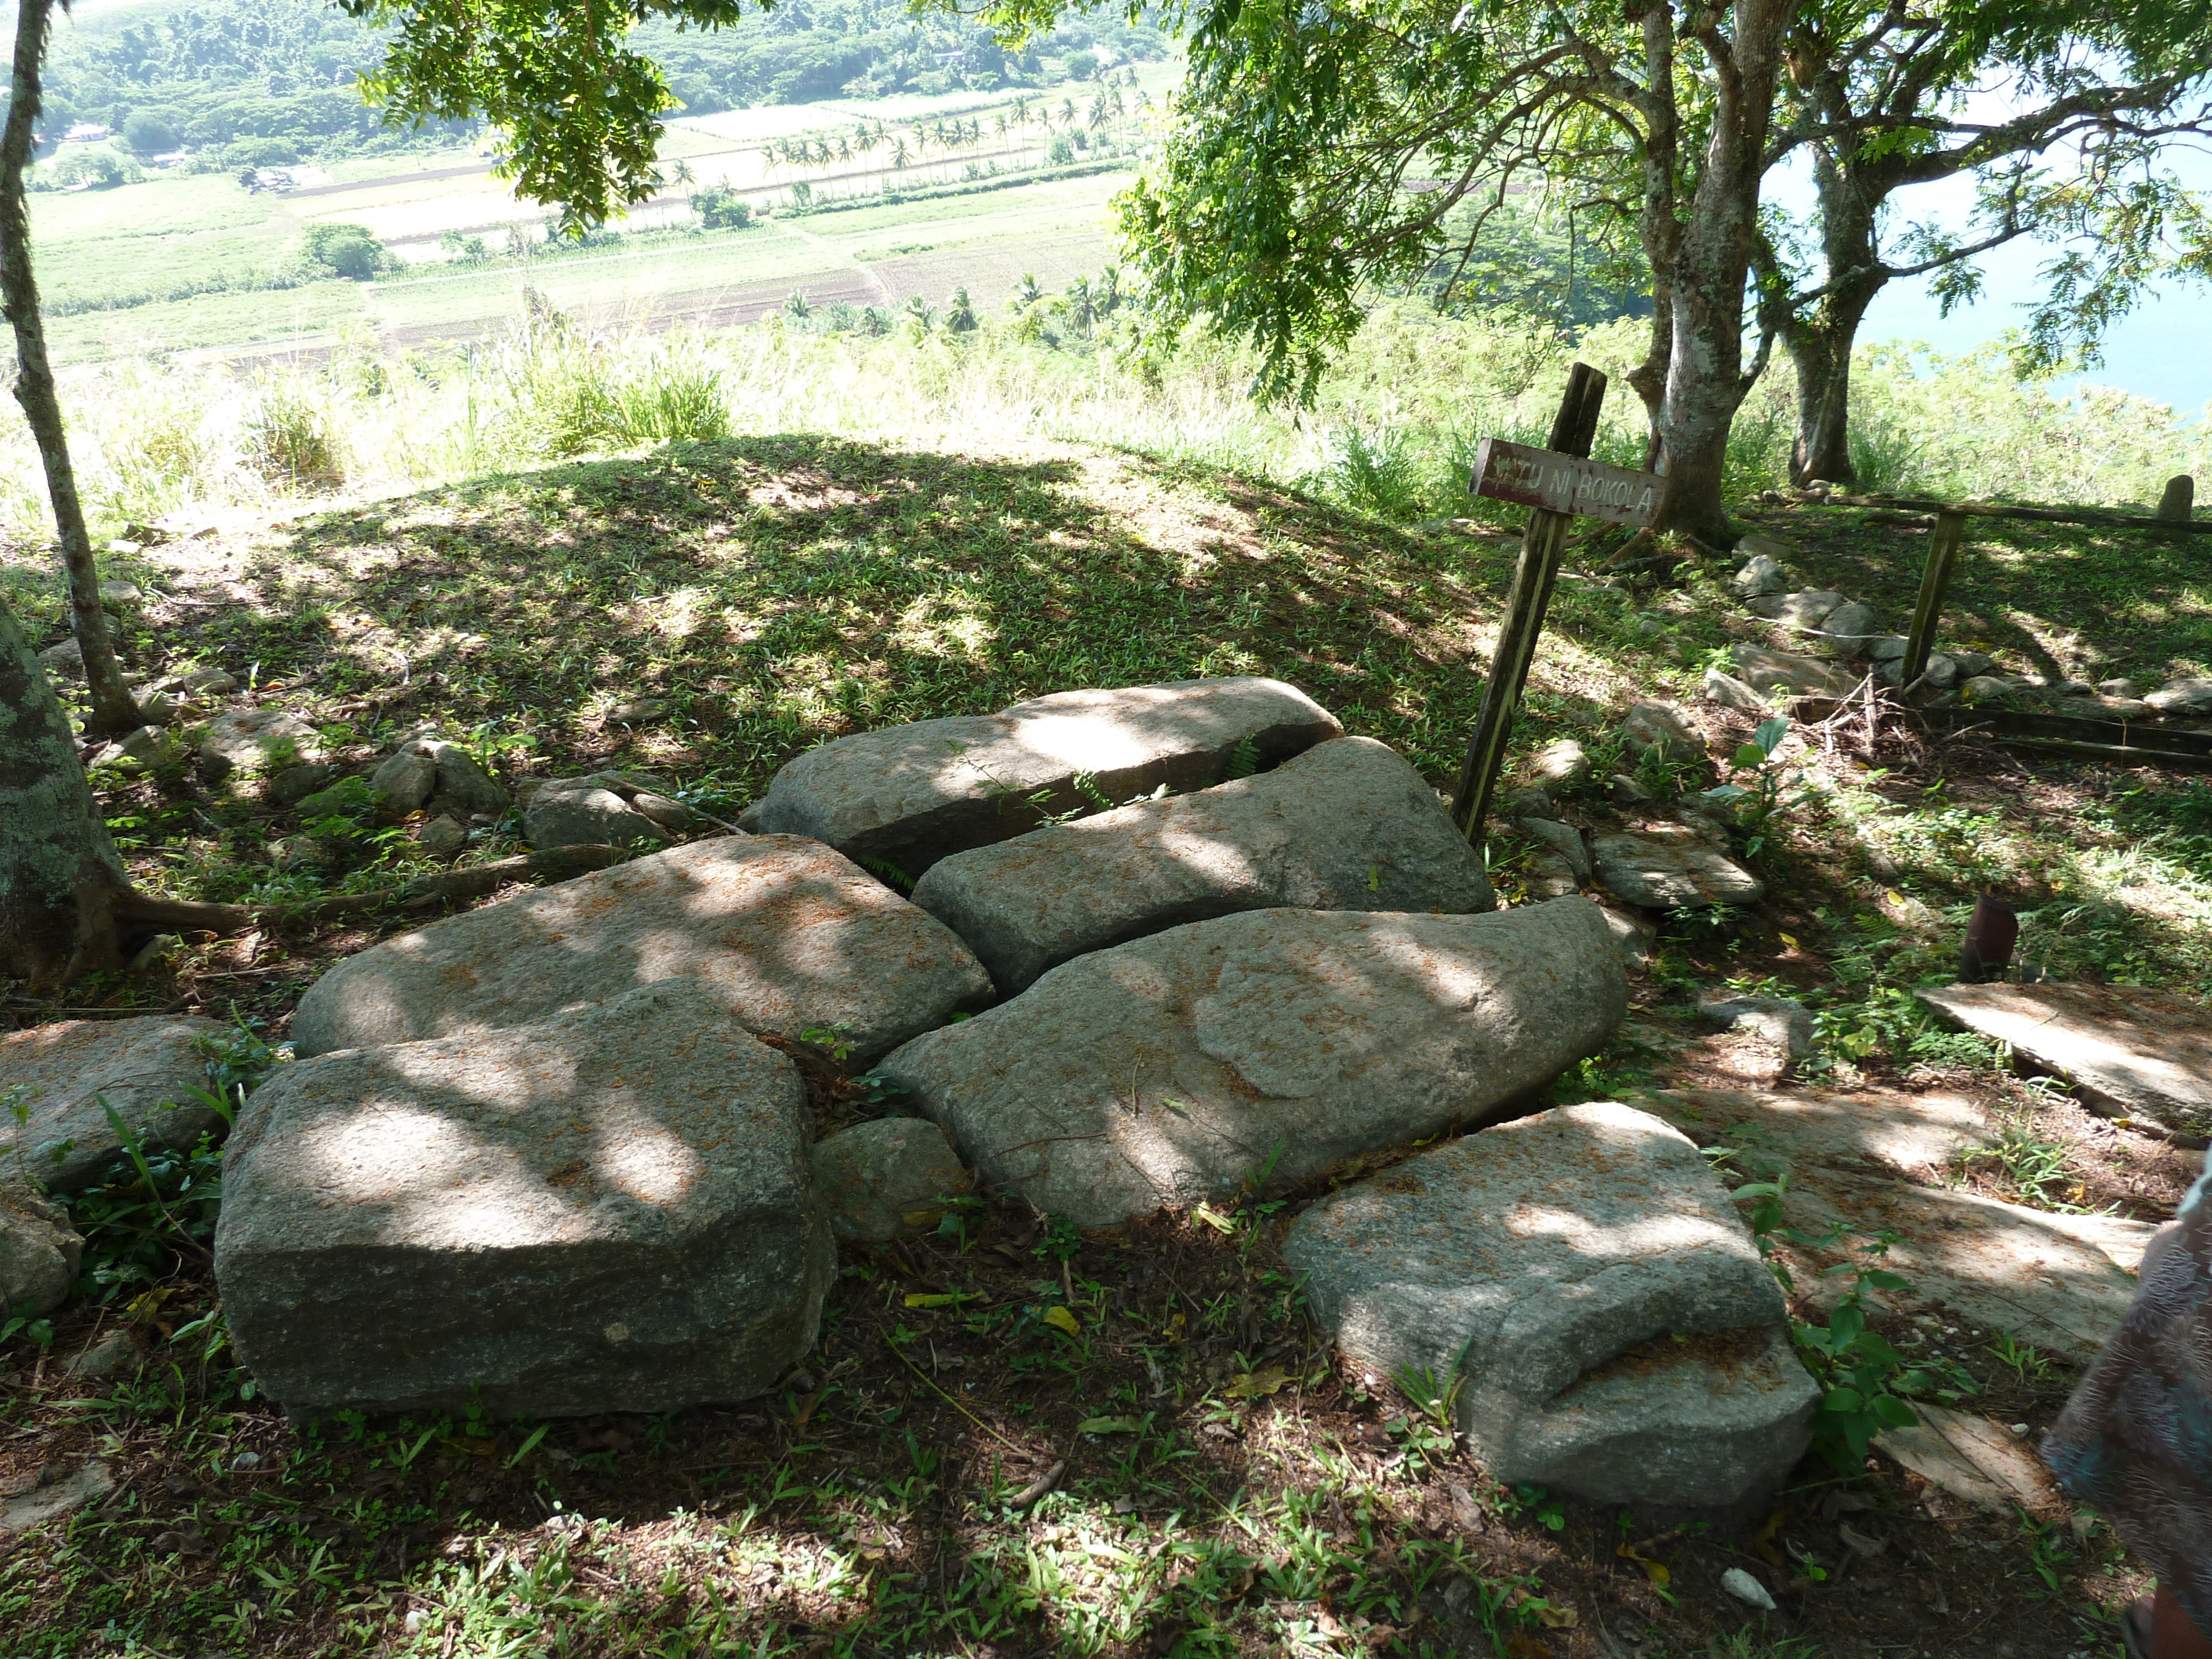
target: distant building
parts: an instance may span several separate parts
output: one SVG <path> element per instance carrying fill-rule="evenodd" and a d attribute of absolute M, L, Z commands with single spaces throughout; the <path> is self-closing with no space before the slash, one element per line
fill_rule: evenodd
<path fill-rule="evenodd" d="M 62 134 L 60 143 L 90 143 L 106 140 L 112 135 L 110 127 L 102 124 L 82 122 L 71 126 Z"/>
<path fill-rule="evenodd" d="M 147 164 L 153 167 L 166 168 L 179 165 L 190 160 L 190 153 L 181 149 L 152 155 L 147 158 Z"/>
<path fill-rule="evenodd" d="M 939 70 L 948 70 L 960 67 L 964 64 L 965 52 L 963 48 L 939 52 L 933 54 Z"/>

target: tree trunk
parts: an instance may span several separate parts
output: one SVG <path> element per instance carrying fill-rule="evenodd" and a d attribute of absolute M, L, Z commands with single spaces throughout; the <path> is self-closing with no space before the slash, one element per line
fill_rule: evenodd
<path fill-rule="evenodd" d="M 10 611 L 0 601 L 0 971 L 42 990 L 120 962 L 113 914 L 128 882 L 78 758 L 68 718 Z"/>
<path fill-rule="evenodd" d="M 1710 544 L 1725 546 L 1734 540 L 1723 495 L 1730 425 L 1758 370 L 1746 371 L 1743 348 L 1747 284 L 1759 243 L 1759 204 L 1784 33 L 1795 15 L 1795 0 L 1736 0 L 1729 32 L 1720 30 L 1717 9 L 1689 15 L 1683 33 L 1703 46 L 1713 67 L 1710 137 L 1695 189 L 1674 249 L 1652 249 L 1654 269 L 1666 257 L 1671 307 L 1671 342 L 1660 421 L 1664 481 L 1656 528 L 1684 532 Z"/>
<path fill-rule="evenodd" d="M 1849 446 L 1849 403 L 1851 356 L 1858 328 L 1869 307 L 1887 282 L 1876 244 L 1875 207 L 1887 192 L 1886 179 L 1874 187 L 1843 170 L 1824 149 L 1815 152 L 1815 182 L 1820 202 L 1825 271 L 1828 289 L 1808 316 L 1794 320 L 1783 335 L 1798 377 L 1796 432 L 1790 466 L 1791 480 L 1800 484 L 1815 479 L 1846 483 L 1856 479 Z"/>
<path fill-rule="evenodd" d="M 18 361 L 14 390 L 31 427 L 42 459 L 70 584 L 73 631 L 80 649 L 91 695 L 90 731 L 114 732 L 128 730 L 140 723 L 140 714 L 123 680 L 111 645 L 99 593 L 98 574 L 71 463 L 55 381 L 47 353 L 32 259 L 25 175 L 31 160 L 34 126 L 40 107 L 40 65 L 51 18 L 52 0 L 20 0 L 10 102 L 0 141 L 0 303 L 14 331 Z"/>

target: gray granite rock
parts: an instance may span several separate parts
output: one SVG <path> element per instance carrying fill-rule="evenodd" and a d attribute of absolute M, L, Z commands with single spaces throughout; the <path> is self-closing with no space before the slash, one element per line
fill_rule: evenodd
<path fill-rule="evenodd" d="M 659 1411 L 744 1400 L 763 1392 L 812 1346 L 835 1259 L 830 1231 L 810 1188 L 805 1088 L 793 1065 L 732 1023 L 723 998 L 675 977 L 544 1024 L 325 1055 L 291 1066 L 249 1098 L 228 1149 L 215 1269 L 233 1341 L 265 1392 L 297 1416 L 337 1411 L 486 1411 L 535 1417 Z"/>
<path fill-rule="evenodd" d="M 1588 882 L 1593 878 L 1592 864 L 1580 829 L 1558 821 L 1533 817 L 1522 819 L 1519 826 L 1523 833 L 1542 844 L 1553 854 L 1565 861 L 1576 882 Z"/>
<path fill-rule="evenodd" d="M 83 1240 L 70 1226 L 65 1207 L 34 1190 L 17 1173 L 11 1160 L 0 1169 L 0 1313 L 27 1312 L 33 1316 L 51 1311 L 65 1300 L 79 1271 Z"/>
<path fill-rule="evenodd" d="M 1595 905 L 1577 897 L 1478 915 L 1451 916 L 1275 910 L 1216 918 L 1073 960 L 1000 1008 L 915 1040 L 881 1062 L 884 1075 L 912 1089 L 914 1106 L 950 1128 L 965 1159 L 997 1186 L 1091 1228 L 1225 1195 L 1271 1160 L 1277 1180 L 1304 1182 L 1343 1160 L 1470 1121 L 1538 1086 L 1607 1040 L 1625 1014 L 1626 989 L 1620 957 Z"/>
<path fill-rule="evenodd" d="M 641 842 L 657 845 L 667 841 L 667 830 L 595 776 L 547 780 L 532 796 L 523 815 L 524 836 L 532 846 L 541 848 L 580 845 L 633 846 Z"/>
<path fill-rule="evenodd" d="M 1845 601 L 1845 596 L 1838 592 L 1825 590 L 1801 590 L 1785 594 L 1777 618 L 1790 627 L 1808 630 L 1819 629 L 1828 616 Z"/>
<path fill-rule="evenodd" d="M 319 732 L 307 721 L 280 708 L 250 708 L 216 716 L 209 726 L 200 748 L 198 771 L 204 782 L 217 783 L 234 777 L 246 778 L 282 771 L 296 763 L 319 761 L 323 754 Z"/>
<path fill-rule="evenodd" d="M 1746 598 L 1771 594 L 1778 595 L 1788 592 L 1791 585 L 1788 573 L 1778 561 L 1764 553 L 1752 556 L 1734 575 L 1731 585 L 1737 594 Z"/>
<path fill-rule="evenodd" d="M 2170 681 L 2142 699 L 2160 713 L 2171 715 L 2195 715 L 2212 714 L 2212 678 L 2185 678 Z"/>
<path fill-rule="evenodd" d="M 307 799 L 328 788 L 338 780 L 340 769 L 329 763 L 306 763 L 287 768 L 269 780 L 264 797 L 272 805 L 287 809 L 301 805 Z"/>
<path fill-rule="evenodd" d="M 1269 678 L 1239 677 L 1054 694 L 986 715 L 937 720 L 840 738 L 799 757 L 778 771 L 762 805 L 759 823 L 765 831 L 814 836 L 862 861 L 916 880 L 939 858 L 1027 833 L 1049 815 L 1091 810 L 1099 798 L 1118 805 L 1166 785 L 1174 793 L 1223 781 L 1241 743 L 1262 769 L 1343 733 L 1336 720 L 1293 686 Z"/>
<path fill-rule="evenodd" d="M 991 973 L 1001 996 L 1012 996 L 1070 958 L 1208 917 L 1266 908 L 1477 913 L 1494 905 L 1481 857 L 1453 823 L 1434 792 L 1401 757 L 1373 738 L 1349 738 L 1322 743 L 1267 773 L 1032 831 L 1009 841 L 957 854 L 934 863 L 914 889 L 913 902 L 959 933 Z"/>
<path fill-rule="evenodd" d="M 188 696 L 221 696 L 237 691 L 240 684 L 234 676 L 222 669 L 210 667 L 192 672 L 181 677 L 176 681 L 174 688 Z"/>
<path fill-rule="evenodd" d="M 370 775 L 370 786 L 380 793 L 390 812 L 403 816 L 422 808 L 435 790 L 437 768 L 434 758 L 410 745 L 400 748 L 378 765 Z"/>
<path fill-rule="evenodd" d="M 1779 619 L 1786 605 L 1786 596 L 1778 592 L 1754 596 L 1743 601 L 1744 609 L 1753 615 L 1768 620 Z"/>
<path fill-rule="evenodd" d="M 2136 696 L 2136 684 L 2132 679 L 2123 678 L 2113 678 L 2098 683 L 2097 689 L 2101 696 L 2133 701 Z"/>
<path fill-rule="evenodd" d="M 1618 732 L 1631 751 L 1639 756 L 1656 749 L 1664 759 L 1681 763 L 1692 763 L 1705 758 L 1704 742 L 1685 721 L 1679 710 L 1664 702 L 1647 699 L 1632 705 Z"/>
<path fill-rule="evenodd" d="M 2191 1146 L 2212 1141 L 2212 1016 L 2202 1003 L 2174 993 L 2143 988 L 2047 981 L 2031 984 L 1961 984 L 1917 992 L 1923 1004 L 1971 1032 L 2009 1045 L 2017 1061 L 2068 1079 L 2087 1104 L 2107 1115 L 2140 1120 Z"/>
<path fill-rule="evenodd" d="M 1528 897 L 1540 901 L 1560 898 L 1578 892 L 1580 884 L 1572 864 L 1557 854 L 1544 850 L 1532 856 L 1524 871 L 1523 884 Z"/>
<path fill-rule="evenodd" d="M 1653 799 L 1652 795 L 1632 777 L 1624 774 L 1614 774 L 1607 779 L 1607 795 L 1616 805 L 1629 806 L 1650 804 Z"/>
<path fill-rule="evenodd" d="M 198 1038 L 224 1036 L 229 1029 L 214 1021 L 183 1016 L 152 1016 L 117 1020 L 64 1021 L 0 1035 L 0 1103 L 11 1085 L 23 1085 L 28 1121 L 20 1126 L 11 1112 L 0 1105 L 0 1164 L 14 1168 L 21 1153 L 22 1169 L 51 1192 L 72 1192 L 90 1184 L 125 1145 L 100 1103 L 103 1100 L 148 1146 L 186 1151 L 206 1132 L 221 1132 L 222 1118 L 190 1091 L 210 1087 L 205 1059 L 193 1046 Z"/>
<path fill-rule="evenodd" d="M 427 853 L 437 857 L 450 858 L 462 851 L 467 844 L 468 832 L 465 827 L 451 817 L 441 816 L 424 825 L 418 836 L 418 845 Z"/>
<path fill-rule="evenodd" d="M 1723 1028 L 1746 1030 L 1785 1050 L 1791 1060 L 1802 1060 L 1812 1054 L 1814 1030 L 1813 1017 L 1802 1002 L 1795 999 L 1726 994 L 1701 998 L 1697 1008 L 1701 1018 Z"/>
<path fill-rule="evenodd" d="M 813 1185 L 837 1238 L 854 1242 L 881 1242 L 935 1223 L 942 1200 L 963 1196 L 972 1191 L 973 1177 L 961 1164 L 945 1131 L 936 1123 L 921 1118 L 890 1118 L 860 1123 L 829 1137 L 815 1146 L 811 1158 Z"/>
<path fill-rule="evenodd" d="M 1958 688 L 1968 700 L 1976 702 L 2002 701 L 2016 697 L 2022 689 L 2021 683 L 2013 677 L 1978 676 L 1968 678 Z"/>
<path fill-rule="evenodd" d="M 1647 967 L 1658 942 L 1656 925 L 1639 913 L 1608 905 L 1599 905 L 1600 912 L 1626 969 L 1632 970 Z"/>
<path fill-rule="evenodd" d="M 1978 652 L 1953 650 L 1948 653 L 1954 663 L 1961 680 L 1988 674 L 1996 665 L 1996 659 L 1988 654 Z"/>
<path fill-rule="evenodd" d="M 433 800 L 465 815 L 497 815 L 509 805 L 508 793 L 483 771 L 473 757 L 458 744 L 433 736 L 418 738 L 416 747 L 432 759 L 437 770 Z"/>
<path fill-rule="evenodd" d="M 1893 662 L 1901 659 L 1905 653 L 1910 642 L 1906 636 L 1890 634 L 1875 636 L 1868 648 L 1867 656 L 1875 662 Z"/>
<path fill-rule="evenodd" d="M 1717 850 L 1703 836 L 1680 825 L 1656 824 L 1636 832 L 1595 836 L 1590 848 L 1596 878 L 1609 891 L 1629 903 L 1656 909 L 1695 908 L 1721 903 L 1742 905 L 1755 902 L 1764 895 L 1764 884 Z"/>
<path fill-rule="evenodd" d="M 1740 538 L 1733 550 L 1737 558 L 1747 560 L 1762 556 L 1783 564 L 1798 556 L 1798 550 L 1786 541 L 1762 532 L 1752 532 Z"/>
<path fill-rule="evenodd" d="M 1498 816 L 1511 818 L 1534 817 L 1549 819 L 1556 817 L 1557 809 L 1549 793 L 1541 787 L 1529 786 L 1506 791 L 1498 797 L 1494 810 Z"/>
<path fill-rule="evenodd" d="M 293 1040 L 300 1055 L 502 1028 L 550 1018 L 666 977 L 696 976 L 745 1029 L 786 1038 L 841 1025 L 862 1063 L 991 998 L 988 975 L 956 935 L 832 850 L 797 836 L 730 836 L 702 841 L 440 920 L 337 963 L 308 990 L 294 1017 Z"/>
<path fill-rule="evenodd" d="M 1747 683 L 1717 668 L 1710 667 L 1705 671 L 1702 684 L 1702 694 L 1706 701 L 1720 706 L 1747 712 L 1764 714 L 1768 712 L 1765 700 L 1754 688 Z"/>
<path fill-rule="evenodd" d="M 1951 688 L 1958 678 L 1957 667 L 1953 659 L 1941 653 L 1930 653 L 1923 673 L 1921 683 L 1932 689 L 1943 690 Z"/>
<path fill-rule="evenodd" d="M 1322 1200 L 1293 1224 L 1283 1249 L 1319 1321 L 1348 1356 L 1386 1377 L 1425 1373 L 1454 1395 L 1456 1422 L 1489 1475 L 1507 1484 L 1535 1483 L 1595 1502 L 1662 1510 L 1732 1510 L 1771 1492 L 1804 1450 L 1820 1391 L 1793 1356 L 1782 1296 L 1729 1196 L 1688 1137 L 1648 1114 L 1607 1102 L 1559 1108 L 1460 1139 Z"/>
<path fill-rule="evenodd" d="M 1528 764 L 1528 775 L 1536 783 L 1551 790 L 1562 791 L 1571 789 L 1589 780 L 1593 764 L 1583 745 L 1577 740 L 1568 737 L 1550 742 L 1534 753 Z"/>
<path fill-rule="evenodd" d="M 1870 650 L 1873 641 L 1882 635 L 1877 615 L 1870 606 L 1856 601 L 1844 604 L 1830 613 L 1817 637 L 1829 648 L 1846 658 L 1863 655 Z"/>
<path fill-rule="evenodd" d="M 1790 695 L 1838 696 L 1855 684 L 1855 677 L 1819 659 L 1738 642 L 1732 649 L 1741 678 L 1758 693 L 1780 692 Z"/>

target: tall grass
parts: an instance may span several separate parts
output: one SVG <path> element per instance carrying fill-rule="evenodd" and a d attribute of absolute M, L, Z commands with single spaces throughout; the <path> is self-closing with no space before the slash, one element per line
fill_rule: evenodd
<path fill-rule="evenodd" d="M 1256 406 L 1246 396 L 1255 365 L 1243 353 L 1195 341 L 1155 363 L 1088 343 L 1056 345 L 1018 315 L 956 334 L 905 317 L 884 331 L 828 330 L 783 316 L 715 333 L 583 330 L 538 303 L 503 337 L 430 357 L 385 358 L 365 339 L 329 356 L 251 373 L 136 361 L 75 372 L 64 386 L 82 486 L 94 513 L 110 528 L 173 511 L 333 493 L 387 495 L 592 452 L 734 434 L 820 431 L 900 445 L 1001 452 L 1046 438 L 1106 443 L 1304 487 L 1394 522 L 1492 511 L 1467 492 L 1475 448 L 1485 435 L 1542 444 L 1568 362 L 1581 356 L 1613 377 L 1595 453 L 1620 465 L 1643 464 L 1644 413 L 1624 379 L 1644 349 L 1643 325 L 1628 321 L 1589 331 L 1576 344 L 1500 318 L 1441 320 L 1413 306 L 1380 308 L 1306 410 Z M 2204 428 L 2179 424 L 2170 409 L 2110 391 L 2062 398 L 2045 385 L 2014 381 L 1997 348 L 1947 360 L 1912 347 L 1865 351 L 1855 382 L 1853 454 L 1872 488 L 2089 503 L 2154 500 L 2164 477 L 2212 461 Z M 1794 390 L 1781 363 L 1747 398 L 1729 446 L 1729 487 L 1745 494 L 1784 478 Z M 42 478 L 26 430 L 0 430 L 0 521 L 33 533 L 46 522 Z"/>

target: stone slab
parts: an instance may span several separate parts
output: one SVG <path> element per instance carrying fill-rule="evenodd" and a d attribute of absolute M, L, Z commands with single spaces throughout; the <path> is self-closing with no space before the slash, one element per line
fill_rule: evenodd
<path fill-rule="evenodd" d="M 2091 1107 L 2105 1115 L 2133 1120 L 2195 1147 L 2212 1142 L 2212 1015 L 2203 1004 L 2170 992 L 2142 988 L 2050 981 L 2033 984 L 1994 983 L 1931 988 L 1916 994 L 1927 1006 L 1970 1031 L 2010 1046 L 2017 1060 L 2064 1077 Z"/>
<path fill-rule="evenodd" d="M 814 1184 L 837 1238 L 857 1242 L 882 1242 L 915 1230 L 910 1217 L 935 1218 L 940 1200 L 964 1195 L 971 1190 L 974 1179 L 960 1163 L 943 1127 L 924 1118 L 887 1118 L 857 1124 L 819 1142 L 811 1157 Z"/>
<path fill-rule="evenodd" d="M 1626 975 L 1597 906 L 1572 897 L 1485 915 L 1458 916 L 1271 910 L 1198 922 L 1066 963 L 1008 1004 L 907 1044 L 881 1063 L 884 1075 L 913 1089 L 912 1104 L 951 1129 L 964 1158 L 1000 1187 L 1090 1228 L 1224 1196 L 1263 1167 L 1291 1183 L 1319 1175 L 1341 1161 L 1471 1122 L 1537 1088 L 1611 1036 L 1626 1010 Z"/>
<path fill-rule="evenodd" d="M 222 1119 L 189 1091 L 210 1087 L 205 1058 L 192 1045 L 202 1037 L 222 1038 L 230 1029 L 214 1021 L 183 1016 L 154 1016 L 110 1021 L 64 1021 L 0 1035 L 0 1158 L 15 1164 L 52 1192 L 73 1192 L 91 1184 L 125 1146 L 100 1104 L 103 1099 L 149 1146 L 187 1151 L 204 1133 L 222 1131 Z M 9 1090 L 20 1085 L 30 1115 L 21 1126 L 4 1104 Z"/>
<path fill-rule="evenodd" d="M 939 860 L 914 888 L 913 902 L 960 933 L 990 972 L 1002 996 L 1018 994 L 1050 969 L 1083 954 L 1212 916 L 1267 908 L 1472 913 L 1494 906 L 1481 855 L 1468 843 L 1432 790 L 1401 756 L 1372 738 L 1346 738 L 1318 744 L 1270 772 L 1045 829 Z"/>
<path fill-rule="evenodd" d="M 1536 1482 L 1601 1503 L 1729 1510 L 1773 1489 L 1804 1450 L 1818 1391 L 1789 1349 L 1784 1300 L 1728 1194 L 1689 1139 L 1652 1115 L 1615 1103 L 1559 1108 L 1453 1141 L 1320 1200 L 1295 1222 L 1284 1243 L 1285 1261 L 1304 1279 L 1316 1316 L 1347 1354 L 1385 1376 L 1424 1372 L 1455 1393 L 1456 1421 L 1490 1474 L 1505 1483 Z"/>
<path fill-rule="evenodd" d="M 989 977 L 957 936 L 829 848 L 793 836 L 736 836 L 705 840 L 454 915 L 374 946 L 331 968 L 301 999 L 292 1030 L 301 1056 L 524 1024 L 608 1000 L 643 984 L 680 975 L 696 977 L 748 1030 L 796 1040 L 809 1030 L 839 1027 L 861 1063 L 991 999 Z"/>
<path fill-rule="evenodd" d="M 1723 903 L 1741 905 L 1756 902 L 1765 893 L 1763 883 L 1714 848 L 1705 838 L 1685 826 L 1654 824 L 1638 831 L 1593 836 L 1591 857 L 1597 881 L 1614 896 L 1632 904 L 1655 909 L 1697 908 Z"/>
<path fill-rule="evenodd" d="M 1272 678 L 1237 677 L 1053 694 L 991 714 L 930 720 L 837 739 L 794 759 L 776 774 L 760 807 L 761 830 L 812 836 L 882 870 L 916 880 L 941 857 L 1026 833 L 1053 816 L 1149 794 L 1162 783 L 1176 793 L 1223 781 L 1237 744 L 1247 742 L 1261 769 L 1343 733 L 1335 719 L 1296 688 Z"/>
<path fill-rule="evenodd" d="M 1761 694 L 1777 691 L 1796 694 L 1840 695 L 1856 684 L 1856 676 L 1838 670 L 1822 659 L 1796 653 L 1773 650 L 1739 642 L 1733 647 L 1739 678 Z"/>
<path fill-rule="evenodd" d="M 269 1395 L 293 1413 L 485 1410 L 538 1416 L 648 1412 L 744 1400 L 765 1391 L 813 1344 L 835 1249 L 810 1182 L 805 1091 L 794 1065 L 731 1022 L 721 1000 L 692 980 L 668 979 L 546 1024 L 327 1054 L 289 1066 L 250 1097 L 228 1146 L 215 1255 L 216 1279 L 237 1352 Z"/>
<path fill-rule="evenodd" d="M 117 1484 L 110 1464 L 92 1460 L 64 1477 L 17 1497 L 0 1502 L 0 1536 L 15 1535 L 65 1516 L 112 1491 Z"/>

